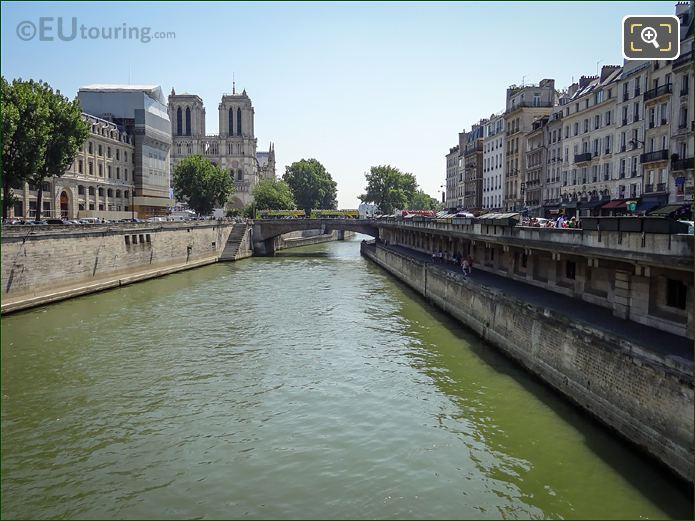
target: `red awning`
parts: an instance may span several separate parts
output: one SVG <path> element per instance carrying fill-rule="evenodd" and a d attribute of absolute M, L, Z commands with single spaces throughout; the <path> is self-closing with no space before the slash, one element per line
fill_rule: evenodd
<path fill-rule="evenodd" d="M 605 204 L 600 208 L 602 209 L 613 209 L 626 208 L 628 200 L 614 200 Z"/>

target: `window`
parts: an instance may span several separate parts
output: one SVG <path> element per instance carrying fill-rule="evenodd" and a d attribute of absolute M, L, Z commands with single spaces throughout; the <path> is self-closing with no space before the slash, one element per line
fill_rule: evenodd
<path fill-rule="evenodd" d="M 565 264 L 565 278 L 572 280 L 574 280 L 576 276 L 576 263 L 572 261 L 566 261 Z"/>
<path fill-rule="evenodd" d="M 98 195 L 101 197 L 105 196 L 104 195 L 104 189 L 100 187 L 99 189 L 98 187 Z"/>
<path fill-rule="evenodd" d="M 237 107 L 237 127 L 236 132 L 238 136 L 242 136 L 242 116 L 241 109 Z"/>
<path fill-rule="evenodd" d="M 98 166 L 98 175 L 101 177 L 103 177 L 103 167 L 100 163 Z"/>
<path fill-rule="evenodd" d="M 111 178 L 112 176 L 112 169 L 110 165 L 108 166 L 107 167 L 107 172 L 108 178 Z"/>
<path fill-rule="evenodd" d="M 115 193 L 115 197 L 117 198 L 121 198 L 121 192 L 120 190 L 116 190 Z"/>
<path fill-rule="evenodd" d="M 666 306 L 682 309 L 686 309 L 686 303 L 687 287 L 681 280 L 667 279 L 666 296 Z"/>
<path fill-rule="evenodd" d="M 95 204 L 93 203 L 89 203 L 89 210 L 93 211 L 94 209 L 95 211 Z"/>
<path fill-rule="evenodd" d="M 681 77 L 681 87 L 680 94 L 681 96 L 686 95 L 688 94 L 689 88 L 689 76 L 690 75 L 686 74 Z"/>
<path fill-rule="evenodd" d="M 181 107 L 178 107 L 176 115 L 176 134 L 180 136 L 182 135 L 182 112 Z M 127 157 L 124 159 L 127 160 Z"/>
<path fill-rule="evenodd" d="M 633 122 L 635 122 L 639 121 L 640 117 L 640 106 L 639 102 L 634 102 L 633 107 Z"/>
<path fill-rule="evenodd" d="M 91 154 L 93 153 L 93 144 L 90 140 L 88 143 L 88 153 Z"/>
<path fill-rule="evenodd" d="M 186 130 L 185 135 L 190 137 L 191 133 L 191 112 L 189 107 L 187 107 L 185 112 L 186 124 Z"/>
<path fill-rule="evenodd" d="M 101 156 L 103 155 L 103 151 L 102 146 L 100 143 L 98 146 L 98 155 Z"/>
<path fill-rule="evenodd" d="M 116 160 L 120 160 L 120 149 L 116 149 Z"/>
<path fill-rule="evenodd" d="M 120 167 L 116 167 L 116 178 L 119 179 L 120 179 Z"/>
<path fill-rule="evenodd" d="M 114 197 L 113 196 L 113 191 L 112 189 L 108 189 L 107 192 L 107 196 L 110 198 Z"/>
<path fill-rule="evenodd" d="M 78 185 L 78 195 L 85 195 L 85 187 L 81 185 Z"/>
<path fill-rule="evenodd" d="M 92 196 L 96 195 L 95 194 L 95 188 L 91 186 L 88 189 L 88 194 Z"/>
<path fill-rule="evenodd" d="M 233 131 L 234 109 L 233 108 L 229 108 L 228 113 L 228 134 L 229 136 L 233 136 L 234 132 Z"/>
<path fill-rule="evenodd" d="M 78 163 L 78 173 L 82 174 L 83 172 L 83 160 L 79 160 Z"/>
<path fill-rule="evenodd" d="M 110 158 L 112 157 L 111 151 L 111 147 L 107 147 L 107 157 Z"/>
<path fill-rule="evenodd" d="M 128 181 L 128 170 L 126 167 L 124 170 L 124 180 Z"/>
<path fill-rule="evenodd" d="M 129 199 L 129 190 L 128 192 L 127 190 L 123 192 L 123 196 L 125 199 Z"/>
<path fill-rule="evenodd" d="M 594 120 L 594 129 L 596 129 L 600 128 L 600 115 L 595 115 Z"/>

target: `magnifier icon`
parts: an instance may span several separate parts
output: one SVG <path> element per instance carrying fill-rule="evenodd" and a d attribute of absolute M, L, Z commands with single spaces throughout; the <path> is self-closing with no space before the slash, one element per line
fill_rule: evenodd
<path fill-rule="evenodd" d="M 652 44 L 657 49 L 659 49 L 659 45 L 657 41 L 657 34 L 656 30 L 651 27 L 647 26 L 647 27 L 643 28 L 641 32 L 641 39 L 647 44 Z"/>

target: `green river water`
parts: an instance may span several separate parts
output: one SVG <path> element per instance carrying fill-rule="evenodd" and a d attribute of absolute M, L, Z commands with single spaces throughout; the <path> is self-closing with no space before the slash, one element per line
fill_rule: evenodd
<path fill-rule="evenodd" d="M 674 479 L 462 327 L 359 255 L 359 241 L 346 241 L 284 251 L 276 256 L 215 265 L 8 316 L 2 319 L 2 517 L 65 518 L 596 518 L 692 518 L 693 500 Z"/>

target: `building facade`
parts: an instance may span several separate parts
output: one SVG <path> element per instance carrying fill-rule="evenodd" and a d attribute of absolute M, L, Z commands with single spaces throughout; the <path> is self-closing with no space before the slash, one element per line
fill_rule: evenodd
<path fill-rule="evenodd" d="M 505 152 L 505 209 L 511 211 L 520 211 L 524 209 L 524 199 L 522 191 L 525 187 L 526 175 L 526 155 L 527 147 L 526 136 L 532 129 L 533 121 L 542 116 L 549 115 L 557 101 L 554 79 L 545 79 L 540 81 L 538 85 L 530 85 L 518 87 L 513 85 L 507 89 L 506 98 L 506 109 L 504 114 L 506 143 Z"/>
<path fill-rule="evenodd" d="M 134 191 L 135 149 L 133 136 L 129 135 L 121 125 L 84 113 L 83 118 L 89 126 L 90 134 L 79 150 L 72 164 L 63 176 L 51 178 L 43 183 L 41 217 L 73 219 L 93 217 L 111 220 L 116 219 L 131 218 L 135 216 L 133 204 Z M 12 217 L 32 219 L 37 217 L 37 205 L 38 187 L 26 182 L 21 190 L 14 190 L 15 200 Z"/>
<path fill-rule="evenodd" d="M 613 157 L 615 134 L 615 117 L 618 82 L 622 70 L 621 66 L 603 66 L 599 76 L 582 76 L 578 84 L 571 86 L 571 95 L 565 109 L 563 121 L 564 131 L 563 146 L 569 160 L 567 175 L 563 179 L 561 194 L 563 200 L 562 205 L 567 215 L 590 215 L 592 210 L 600 207 L 610 201 L 613 178 Z"/>
<path fill-rule="evenodd" d="M 466 133 L 466 141 L 463 153 L 464 173 L 464 198 L 463 205 L 466 210 L 471 211 L 479 211 L 482 206 L 483 164 L 483 145 L 484 127 L 488 120 L 482 120 L 478 123 L 473 125 L 470 131 Z"/>
<path fill-rule="evenodd" d="M 459 206 L 457 193 L 458 177 L 459 146 L 450 147 L 449 152 L 446 156 L 446 165 L 445 204 L 447 208 L 455 208 Z"/>
<path fill-rule="evenodd" d="M 198 95 L 185 93 L 177 94 L 173 88 L 168 100 L 169 117 L 172 122 L 172 157 L 171 162 L 172 172 L 181 160 L 190 155 L 202 155 L 221 168 L 228 171 L 234 180 L 235 192 L 228 202 L 228 208 L 240 209 L 252 203 L 252 190 L 261 179 L 275 179 L 275 160 L 274 147 L 271 143 L 268 152 L 257 152 L 257 141 L 254 128 L 254 109 L 251 101 L 245 90 L 239 95 L 234 88 L 231 94 L 223 94 L 218 107 L 219 133 L 215 135 L 207 135 L 205 128 L 205 110 L 202 99 Z"/>
<path fill-rule="evenodd" d="M 504 191 L 504 166 L 505 150 L 504 117 L 502 113 L 492 115 L 484 126 L 483 151 L 483 183 L 482 208 L 486 210 L 498 210 L 503 207 Z"/>
<path fill-rule="evenodd" d="M 564 113 L 564 106 L 569 99 L 565 96 L 561 96 L 559 100 L 560 105 L 556 106 L 544 126 L 544 138 L 546 149 L 546 164 L 544 174 L 541 179 L 541 198 L 542 206 L 539 214 L 545 217 L 552 217 L 559 214 L 561 199 L 561 174 L 564 167 L 563 159 L 563 127 L 562 120 Z"/>
<path fill-rule="evenodd" d="M 142 218 L 159 215 L 166 215 L 174 204 L 171 196 L 170 169 L 171 127 L 167 111 L 166 101 L 159 86 L 153 85 L 105 85 L 99 84 L 79 88 L 78 99 L 84 111 L 121 127 L 133 138 L 134 152 L 133 177 L 135 195 L 132 201 L 135 214 Z"/>

